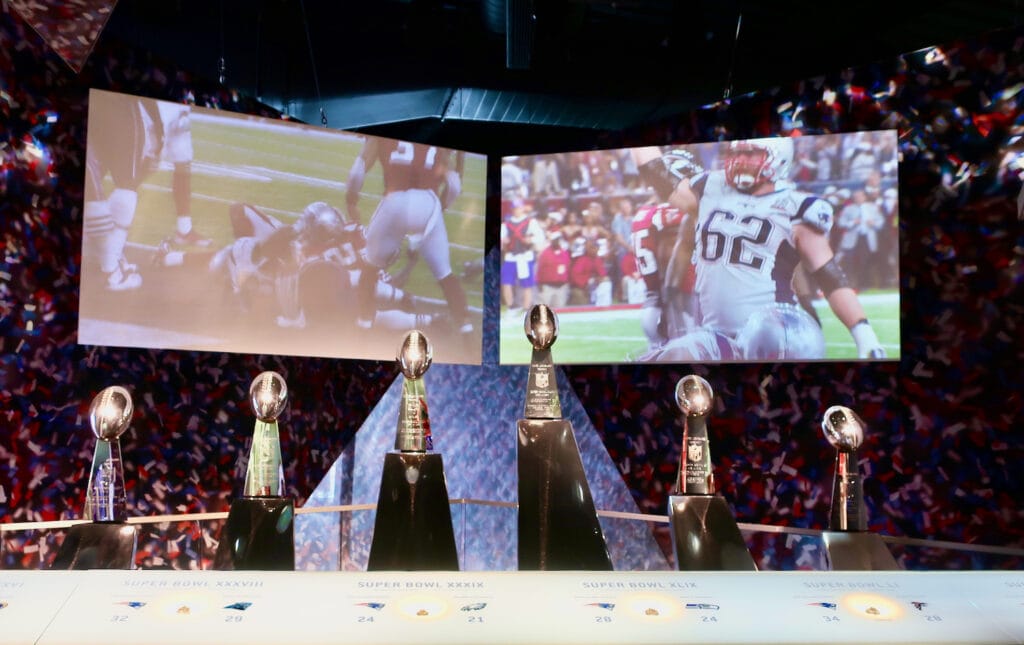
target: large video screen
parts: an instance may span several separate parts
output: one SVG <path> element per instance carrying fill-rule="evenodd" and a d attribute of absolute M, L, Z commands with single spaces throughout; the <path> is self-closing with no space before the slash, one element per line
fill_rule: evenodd
<path fill-rule="evenodd" d="M 849 360 L 897 360 L 900 352 L 899 300 L 897 132 L 886 130 L 827 135 L 507 157 L 502 162 L 501 287 L 500 358 L 502 363 L 528 363 L 531 349 L 523 334 L 523 315 L 534 303 L 545 303 L 558 313 L 560 328 L 554 359 L 564 363 L 680 362 L 690 363 Z"/>
<path fill-rule="evenodd" d="M 406 331 L 420 328 L 432 341 L 437 361 L 479 364 L 481 357 L 482 298 L 486 176 L 486 157 L 438 147 L 374 137 L 95 90 L 90 95 L 82 255 L 79 343 L 96 345 L 392 360 Z"/>

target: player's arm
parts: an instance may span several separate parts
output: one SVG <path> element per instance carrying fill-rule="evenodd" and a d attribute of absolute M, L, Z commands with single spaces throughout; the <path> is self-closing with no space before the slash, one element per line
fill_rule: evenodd
<path fill-rule="evenodd" d="M 844 271 L 836 261 L 828 240 L 823 232 L 805 223 L 796 223 L 793 230 L 794 241 L 802 262 L 809 274 L 822 290 L 834 314 L 848 328 L 856 343 L 859 358 L 885 358 L 885 352 L 867 318 L 864 310 Z"/>
<path fill-rule="evenodd" d="M 446 211 L 461 194 L 462 172 L 463 174 L 465 151 L 457 151 L 455 154 L 455 160 L 454 167 L 449 166 L 445 171 L 444 176 L 444 182 L 440 196 L 442 207 Z"/>
<path fill-rule="evenodd" d="M 642 180 L 654 189 L 660 201 L 670 203 L 685 213 L 696 212 L 697 199 L 690 187 L 688 179 L 703 170 L 694 162 L 689 164 L 681 163 L 681 158 L 671 167 L 659 148 L 654 145 L 632 149 L 632 153 Z"/>
<path fill-rule="evenodd" d="M 379 143 L 377 139 L 368 137 L 364 142 L 363 148 L 354 161 L 350 169 L 346 186 L 346 202 L 348 214 L 351 220 L 361 224 L 362 218 L 358 206 L 360 195 L 365 179 L 366 173 L 371 169 L 378 159 L 379 153 Z"/>
<path fill-rule="evenodd" d="M 666 286 L 677 287 L 683 284 L 684 279 L 691 268 L 692 255 L 695 247 L 698 207 L 699 199 L 692 187 L 689 179 L 684 178 L 677 183 L 670 198 L 670 204 L 678 208 L 681 218 L 678 227 L 678 231 L 666 270 Z"/>

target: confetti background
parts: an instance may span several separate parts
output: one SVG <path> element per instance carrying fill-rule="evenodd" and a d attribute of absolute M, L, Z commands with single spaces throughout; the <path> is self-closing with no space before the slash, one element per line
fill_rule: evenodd
<path fill-rule="evenodd" d="M 1024 237 L 1018 216 L 1024 112 L 1024 36 L 1014 30 L 905 55 L 889 61 L 721 102 L 658 125 L 597 136 L 597 148 L 896 127 L 900 134 L 900 219 L 903 344 L 899 363 L 688 366 L 564 367 L 564 372 L 642 511 L 662 514 L 678 459 L 681 425 L 671 396 L 678 378 L 692 371 L 707 377 L 718 395 L 711 428 L 717 481 L 741 521 L 815 528 L 826 527 L 833 453 L 817 429 L 822 412 L 833 403 L 855 407 L 871 428 L 861 456 L 872 528 L 892 535 L 1024 547 L 1024 483 L 1018 474 L 1024 463 L 1024 347 L 1020 326 L 1024 317 Z M 83 168 L 87 87 L 96 87 L 174 101 L 191 94 L 200 105 L 269 116 L 273 111 L 241 95 L 183 72 L 168 62 L 103 38 L 77 75 L 17 16 L 0 14 L 0 523 L 78 517 L 93 443 L 83 418 L 93 395 L 108 384 L 126 384 L 136 397 L 136 415 L 123 443 L 130 499 L 135 515 L 225 510 L 231 498 L 240 493 L 246 447 L 253 426 L 246 395 L 250 380 L 265 368 L 282 372 L 294 394 L 281 426 L 289 492 L 302 505 L 397 375 L 393 365 L 375 362 L 84 347 L 76 343 Z M 196 566 L 210 546 L 195 523 L 183 523 L 158 538 L 144 538 L 139 561 L 145 566 Z M 908 567 L 980 566 L 978 561 L 908 550 L 900 555 Z M 485 362 L 497 364 L 496 303 L 492 297 L 485 325 Z M 42 558 L 6 544 L 3 567 L 40 566 Z M 466 411 L 467 428 L 496 420 Z M 764 539 L 763 552 L 782 548 L 777 540 Z"/>

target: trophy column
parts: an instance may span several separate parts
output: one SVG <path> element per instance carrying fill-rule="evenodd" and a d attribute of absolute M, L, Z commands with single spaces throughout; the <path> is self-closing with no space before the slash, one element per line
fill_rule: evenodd
<path fill-rule="evenodd" d="M 119 438 L 128 428 L 133 412 L 133 404 L 128 390 L 119 386 L 111 386 L 100 392 L 92 401 L 89 412 L 90 425 L 97 439 L 88 482 L 84 515 L 90 522 L 71 526 L 50 568 L 54 569 L 133 569 L 137 543 L 137 527 L 127 525 L 127 504 Z"/>
<path fill-rule="evenodd" d="M 836 464 L 833 486 L 829 531 L 822 533 L 831 570 L 889 570 L 900 569 L 879 535 L 867 531 L 867 519 L 863 496 L 863 482 L 855 454 L 864 439 L 864 423 L 851 409 L 841 406 L 832 406 L 826 412 L 822 421 L 822 430 L 828 442 L 837 449 Z"/>
<path fill-rule="evenodd" d="M 368 570 L 442 570 L 457 571 L 459 566 L 445 477 L 442 455 L 430 452 L 433 448 L 423 376 L 432 362 L 432 348 L 427 337 L 418 331 L 410 331 L 404 339 L 397 357 L 404 379 L 395 446 L 395 451 L 385 454 L 373 536 L 367 566 Z"/>
<path fill-rule="evenodd" d="M 716 495 L 711 465 L 707 420 L 713 400 L 713 390 L 706 380 L 696 375 L 690 375 L 680 379 L 676 389 L 676 402 L 685 415 L 683 440 L 675 494 L 669 498 L 669 514 L 678 570 L 721 570 L 754 571 L 756 567 L 725 499 L 721 495 Z"/>
<path fill-rule="evenodd" d="M 224 570 L 294 570 L 294 500 L 283 496 L 284 484 L 279 435 L 278 419 L 287 402 L 287 386 L 282 376 L 272 371 L 266 371 L 256 377 L 250 387 L 250 401 L 257 418 L 247 469 L 243 497 L 232 501 L 227 522 L 215 558 L 216 569 Z"/>
<path fill-rule="evenodd" d="M 550 349 L 557 337 L 557 318 L 546 305 L 532 307 L 525 320 L 525 332 L 533 347 L 525 405 L 525 419 L 518 420 L 518 561 L 520 570 L 609 570 L 613 568 L 588 484 L 571 424 L 562 415 Z"/>

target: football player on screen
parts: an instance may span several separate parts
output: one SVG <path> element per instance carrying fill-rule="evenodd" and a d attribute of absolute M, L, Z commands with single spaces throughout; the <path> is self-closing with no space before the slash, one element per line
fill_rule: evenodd
<path fill-rule="evenodd" d="M 355 324 L 346 314 L 354 311 L 349 305 L 352 294 L 364 272 L 375 277 L 374 299 L 376 310 L 373 325 L 398 332 L 415 327 L 428 329 L 442 318 L 433 303 L 397 288 L 385 273 L 366 265 L 361 258 L 365 241 L 363 227 L 348 220 L 341 211 L 321 200 L 307 205 L 290 226 L 252 204 L 236 203 L 229 206 L 229 215 L 236 239 L 213 255 L 209 267 L 212 274 L 226 278 L 232 296 L 244 311 L 270 309 L 278 327 L 297 330 Z"/>
<path fill-rule="evenodd" d="M 164 129 L 163 135 L 164 143 L 162 154 L 162 159 L 173 166 L 171 189 L 176 217 L 174 235 L 167 241 L 178 247 L 194 246 L 199 247 L 209 247 L 212 243 L 212 239 L 199 234 L 193 227 L 191 212 L 191 201 L 192 195 L 191 184 L 192 164 L 194 155 L 193 151 L 191 125 L 191 106 L 187 104 L 172 103 L 161 101 L 157 103 Z"/>
<path fill-rule="evenodd" d="M 84 241 L 83 250 L 87 260 L 97 264 L 104 278 L 104 289 L 111 291 L 130 291 L 141 288 L 143 280 L 136 264 L 128 261 L 124 252 L 138 204 L 138 189 L 142 182 L 156 167 L 163 144 L 163 128 L 156 102 L 148 99 L 130 100 L 104 92 L 92 92 L 90 96 L 90 126 L 93 136 L 89 136 L 86 154 L 86 174 L 83 225 Z M 108 172 L 113 186 L 108 193 L 103 186 Z"/>
<path fill-rule="evenodd" d="M 454 327 L 461 333 L 472 332 L 465 292 L 451 268 L 448 237 L 442 209 L 451 203 L 460 190 L 458 171 L 450 168 L 451 151 L 433 146 L 368 137 L 350 170 L 346 187 L 347 211 L 356 223 L 363 222 L 358 205 L 366 175 L 378 162 L 382 167 L 384 194 L 365 229 L 366 243 L 361 256 L 368 265 L 380 270 L 386 270 L 398 261 L 403 243 L 407 240 L 410 251 L 425 261 L 445 297 Z M 357 288 L 358 306 L 357 324 L 365 330 L 373 327 L 376 308 L 374 296 L 377 280 L 375 271 L 362 271 Z M 438 191 L 442 184 L 446 203 L 442 204 Z"/>
<path fill-rule="evenodd" d="M 645 298 L 641 311 L 641 324 L 648 341 L 648 351 L 655 351 L 672 338 L 678 337 L 690 330 L 694 322 L 689 309 L 694 275 L 688 269 L 688 257 L 680 256 L 684 245 L 680 241 L 680 227 L 687 225 L 692 227 L 694 215 L 667 202 L 653 199 L 636 210 L 631 222 L 631 241 L 638 269 L 645 283 Z M 703 170 L 687 151 L 673 151 L 663 158 L 675 181 L 692 176 Z M 659 159 L 661 155 L 657 148 L 634 150 L 635 157 Z"/>
<path fill-rule="evenodd" d="M 796 189 L 786 178 L 793 163 L 793 142 L 785 137 L 731 142 L 723 153 L 722 169 L 697 173 L 689 178 L 677 179 L 669 170 L 668 160 L 645 153 L 639 160 L 646 178 L 659 195 L 683 211 L 698 214 L 693 226 L 680 229 L 681 254 L 689 255 L 695 271 L 695 308 L 699 324 L 736 340 L 766 337 L 744 327 L 766 321 L 774 327 L 787 320 L 804 320 L 793 287 L 794 274 L 800 265 L 823 292 L 834 314 L 851 332 L 859 358 L 884 358 L 885 354 L 857 296 L 835 258 L 827 238 L 834 221 L 833 207 L 822 198 Z M 792 359 L 824 358 L 822 344 L 821 356 L 796 356 L 790 347 L 766 355 L 762 347 L 739 347 L 745 357 Z M 797 347 L 820 346 L 795 337 L 820 332 L 820 328 L 799 323 L 790 345 Z M 780 304 L 793 308 L 783 316 L 754 315 Z"/>

